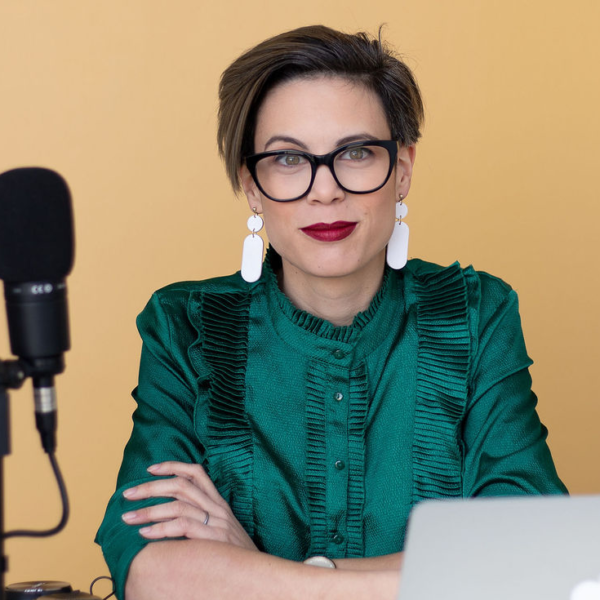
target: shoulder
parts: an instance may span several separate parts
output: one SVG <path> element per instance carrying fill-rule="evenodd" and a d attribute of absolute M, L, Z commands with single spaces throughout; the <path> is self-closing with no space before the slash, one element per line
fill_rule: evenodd
<path fill-rule="evenodd" d="M 197 327 L 196 321 L 202 306 L 208 302 L 214 306 L 228 303 L 227 298 L 231 298 L 234 303 L 239 303 L 243 297 L 249 298 L 255 291 L 263 286 L 260 281 L 254 284 L 249 284 L 243 280 L 238 272 L 231 275 L 196 281 L 183 281 L 170 284 L 155 291 L 137 319 L 137 324 L 140 331 L 148 329 L 157 329 L 162 323 L 167 330 L 173 324 L 177 326 L 178 330 L 187 326 L 193 329 Z"/>
<path fill-rule="evenodd" d="M 197 281 L 183 281 L 168 285 L 154 292 L 146 305 L 137 318 L 137 327 L 147 352 L 158 357 L 172 365 L 173 369 L 189 364 L 192 368 L 188 371 L 204 377 L 207 373 L 202 350 L 211 339 L 215 338 L 215 344 L 222 344 L 227 330 L 237 331 L 244 305 L 248 305 L 255 290 L 261 290 L 263 285 L 258 282 L 250 285 L 243 280 L 238 272 L 232 275 Z"/>
<path fill-rule="evenodd" d="M 457 261 L 447 267 L 413 258 L 406 265 L 404 274 L 409 304 L 419 312 L 427 314 L 427 318 L 439 323 L 444 323 L 449 320 L 465 319 L 471 332 L 471 336 L 475 341 L 491 324 L 501 322 L 507 318 L 520 326 L 517 294 L 510 285 L 500 278 L 483 271 L 477 270 L 472 266 L 462 267 Z"/>
<path fill-rule="evenodd" d="M 500 278 L 483 271 L 477 270 L 471 265 L 463 267 L 457 262 L 445 267 L 438 264 L 417 259 L 411 259 L 407 264 L 404 270 L 408 282 L 433 291 L 448 291 L 452 288 L 463 288 L 470 301 L 483 299 L 487 302 L 494 304 L 501 304 L 507 297 L 516 295 L 512 287 L 506 282 Z"/>
<path fill-rule="evenodd" d="M 191 295 L 205 293 L 227 294 L 246 293 L 252 286 L 242 279 L 239 272 L 230 275 L 195 281 L 183 281 L 170 284 L 156 291 L 153 295 L 163 301 L 174 300 L 180 298 L 187 298 Z"/>
<path fill-rule="evenodd" d="M 254 284 L 249 284 L 242 279 L 239 272 L 230 275 L 203 280 L 193 281 L 183 281 L 170 284 L 155 291 L 147 305 L 145 311 L 154 305 L 159 305 L 168 311 L 186 308 L 190 303 L 205 295 L 225 296 L 230 295 L 247 295 L 256 288 L 260 286 L 260 281 Z"/>

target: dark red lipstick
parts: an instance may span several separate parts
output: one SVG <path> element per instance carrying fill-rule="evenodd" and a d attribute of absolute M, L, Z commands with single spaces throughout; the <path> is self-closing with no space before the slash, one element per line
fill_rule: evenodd
<path fill-rule="evenodd" d="M 327 242 L 333 242 L 342 240 L 349 236 L 353 232 L 357 224 L 356 222 L 337 221 L 333 223 L 316 223 L 301 229 L 304 233 L 315 240 Z"/>

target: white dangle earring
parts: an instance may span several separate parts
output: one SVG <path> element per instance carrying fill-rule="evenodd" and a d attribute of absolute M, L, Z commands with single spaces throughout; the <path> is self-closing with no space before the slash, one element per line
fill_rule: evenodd
<path fill-rule="evenodd" d="M 247 226 L 251 233 L 244 239 L 243 249 L 241 271 L 241 275 L 244 280 L 249 283 L 255 282 L 261 277 L 263 257 L 264 243 L 260 235 L 255 235 L 263 228 L 263 220 L 256 211 L 256 208 L 253 207 L 254 214 L 247 220 Z"/>
<path fill-rule="evenodd" d="M 393 269 L 397 270 L 402 268 L 406 265 L 408 254 L 409 229 L 407 224 L 401 220 L 406 217 L 408 212 L 408 208 L 403 202 L 404 196 L 400 194 L 400 198 L 396 205 L 396 216 L 394 228 L 392 235 L 388 243 L 386 257 L 387 264 Z"/>

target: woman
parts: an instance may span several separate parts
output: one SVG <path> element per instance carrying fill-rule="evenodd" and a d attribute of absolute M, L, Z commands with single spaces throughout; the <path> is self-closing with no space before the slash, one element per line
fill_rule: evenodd
<path fill-rule="evenodd" d="M 403 223 L 423 111 L 418 87 L 410 71 L 377 41 L 364 34 L 348 35 L 321 26 L 296 29 L 261 43 L 234 62 L 221 78 L 219 142 L 234 189 L 244 189 L 251 212 L 241 274 L 201 282 L 175 284 L 157 292 L 137 321 L 144 342 L 132 436 L 126 451 L 117 486 L 98 537 L 122 598 L 294 598 L 393 598 L 397 588 L 405 528 L 412 505 L 426 498 L 557 493 L 566 491 L 556 474 L 535 407 L 514 291 L 500 280 L 456 265 L 446 268 L 406 258 L 407 228 Z M 260 275 L 261 246 L 255 233 L 262 223 L 262 214 L 271 246 Z M 318 570 L 313 563 L 336 568 Z"/>

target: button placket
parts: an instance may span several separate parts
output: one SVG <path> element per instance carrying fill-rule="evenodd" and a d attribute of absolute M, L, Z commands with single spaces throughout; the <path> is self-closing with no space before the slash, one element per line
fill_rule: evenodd
<path fill-rule="evenodd" d="M 346 526 L 348 510 L 348 434 L 350 370 L 344 366 L 336 366 L 330 363 L 327 398 L 329 398 L 327 410 L 326 436 L 328 472 L 327 481 L 327 515 L 329 535 L 328 544 L 328 550 L 338 556 L 344 556 L 344 546 L 346 542 Z M 337 356 L 348 359 L 348 354 L 339 349 Z M 336 350 L 331 354 L 336 357 Z"/>

